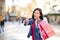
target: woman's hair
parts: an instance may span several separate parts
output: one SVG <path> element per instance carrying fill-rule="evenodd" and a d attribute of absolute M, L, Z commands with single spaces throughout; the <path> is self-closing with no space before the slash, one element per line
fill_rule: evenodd
<path fill-rule="evenodd" d="M 43 20 L 43 16 L 42 11 L 40 8 L 36 8 L 33 12 L 32 17 L 33 20 L 34 18 L 34 13 L 37 9 L 38 10 L 41 16 L 39 18 Z"/>

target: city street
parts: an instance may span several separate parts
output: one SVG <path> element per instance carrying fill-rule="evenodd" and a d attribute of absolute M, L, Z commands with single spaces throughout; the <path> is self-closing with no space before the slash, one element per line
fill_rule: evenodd
<path fill-rule="evenodd" d="M 32 29 L 32 33 L 36 36 L 34 36 L 36 40 L 37 40 L 41 37 L 40 36 L 42 37 L 43 36 L 46 38 L 45 32 L 47 34 L 48 34 L 49 34 L 49 35 L 47 35 L 48 37 L 47 39 L 45 40 L 60 40 L 60 0 L 0 0 L 0 40 L 32 40 L 32 36 L 31 35 L 29 39 L 28 37 L 30 36 L 27 36 L 31 27 L 31 26 L 35 26 L 31 28 L 34 28 L 34 34 Z M 48 24 L 44 22 L 45 21 L 46 21 L 46 22 L 50 23 L 51 27 L 52 27 L 55 33 L 56 34 L 52 36 L 50 35 L 51 31 L 52 32 L 54 32 L 50 30 L 51 28 L 50 29 Z M 40 32 L 41 30 L 40 31 L 41 27 L 43 30 L 41 31 L 43 32 Z M 27 25 L 28 24 L 32 24 L 33 22 L 33 25 Z M 40 27 L 39 25 L 38 22 L 39 23 L 41 23 Z M 48 26 L 47 28 L 46 25 L 43 24 L 47 24 Z M 44 27 L 45 29 L 42 28 Z M 43 20 L 44 20 L 44 21 L 41 21 Z M 43 33 L 44 35 L 42 35 Z M 49 36 L 51 36 L 50 38 Z M 26 23 L 26 26 L 25 24 Z"/>
<path fill-rule="evenodd" d="M 6 22 L 4 26 L 4 33 L 0 34 L 0 40 L 32 40 L 30 36 L 30 38 L 27 38 L 27 36 L 30 26 L 25 26 L 22 24 L 17 23 L 19 22 Z M 48 40 L 60 40 L 60 33 L 59 29 L 60 31 L 60 26 L 58 25 L 52 25 L 53 28 L 56 34 L 53 36 L 47 39 Z"/>

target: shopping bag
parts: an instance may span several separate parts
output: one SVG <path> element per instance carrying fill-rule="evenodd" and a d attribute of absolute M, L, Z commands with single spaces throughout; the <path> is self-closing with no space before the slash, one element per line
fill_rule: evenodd
<path fill-rule="evenodd" d="M 43 20 L 44 21 L 42 21 L 39 23 L 40 25 L 41 30 L 42 28 L 41 33 L 42 31 L 42 36 L 45 37 L 46 40 L 47 38 L 53 36 L 55 33 L 50 24 L 47 22 Z"/>

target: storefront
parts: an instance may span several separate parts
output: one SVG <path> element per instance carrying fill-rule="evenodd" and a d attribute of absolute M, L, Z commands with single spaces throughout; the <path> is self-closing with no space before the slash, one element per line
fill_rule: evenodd
<path fill-rule="evenodd" d="M 47 17 L 48 22 L 52 24 L 59 24 L 60 26 L 60 14 L 55 14 L 57 13 L 53 14 L 48 14 L 44 16 Z"/>

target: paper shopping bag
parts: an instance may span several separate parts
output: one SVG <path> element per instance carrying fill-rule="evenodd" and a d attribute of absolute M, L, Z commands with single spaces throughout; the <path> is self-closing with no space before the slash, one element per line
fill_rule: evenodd
<path fill-rule="evenodd" d="M 40 26 L 43 30 L 42 35 L 44 33 L 45 34 L 47 38 L 53 36 L 55 33 L 51 26 L 51 24 L 50 26 L 48 22 L 47 24 L 47 22 L 43 20 L 43 21 L 40 22 Z"/>

